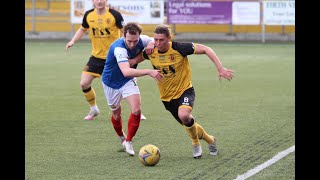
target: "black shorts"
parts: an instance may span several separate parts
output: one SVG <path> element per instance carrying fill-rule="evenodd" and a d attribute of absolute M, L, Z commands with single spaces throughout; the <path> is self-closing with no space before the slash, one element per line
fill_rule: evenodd
<path fill-rule="evenodd" d="M 105 63 L 105 59 L 103 59 L 97 58 L 93 56 L 92 55 L 89 59 L 89 60 L 83 70 L 85 72 L 93 75 L 96 76 L 100 77 L 103 71 Z"/>
<path fill-rule="evenodd" d="M 179 117 L 178 114 L 178 108 L 183 105 L 184 106 L 190 106 L 192 109 L 194 104 L 195 98 L 195 92 L 193 86 L 185 91 L 184 92 L 178 99 L 172 99 L 170 102 L 162 101 L 167 111 L 171 112 L 171 113 L 180 124 L 182 124 L 182 122 Z"/>

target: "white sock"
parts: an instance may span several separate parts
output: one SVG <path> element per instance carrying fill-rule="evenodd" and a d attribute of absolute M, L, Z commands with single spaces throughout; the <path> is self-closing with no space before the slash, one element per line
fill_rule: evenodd
<path fill-rule="evenodd" d="M 95 106 L 91 106 L 90 109 L 93 110 L 97 110 L 98 109 L 97 105 L 93 105 Z"/>

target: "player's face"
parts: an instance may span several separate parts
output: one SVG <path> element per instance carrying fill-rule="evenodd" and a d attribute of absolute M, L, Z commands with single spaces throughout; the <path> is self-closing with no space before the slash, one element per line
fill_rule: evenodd
<path fill-rule="evenodd" d="M 166 52 L 169 48 L 169 44 L 170 38 L 165 36 L 164 34 L 154 34 L 154 41 L 155 45 L 158 49 L 158 50 L 162 52 Z"/>
<path fill-rule="evenodd" d="M 96 9 L 100 9 L 100 10 L 105 8 L 106 4 L 106 0 L 92 0 L 93 2 L 93 4 Z"/>
<path fill-rule="evenodd" d="M 132 50 L 133 49 L 135 48 L 138 43 L 139 39 L 139 35 L 138 31 L 135 35 L 133 35 L 128 32 L 127 31 L 125 38 L 125 42 L 127 47 Z"/>

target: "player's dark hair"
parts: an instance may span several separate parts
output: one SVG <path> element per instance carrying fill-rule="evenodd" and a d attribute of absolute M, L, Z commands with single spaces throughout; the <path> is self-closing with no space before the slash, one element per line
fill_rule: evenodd
<path fill-rule="evenodd" d="M 157 26 L 154 31 L 155 34 L 163 34 L 167 37 L 169 37 L 171 34 L 170 26 L 165 24 L 161 24 Z"/>
<path fill-rule="evenodd" d="M 142 31 L 142 30 L 141 26 L 134 22 L 128 22 L 124 27 L 124 37 L 126 37 L 127 32 L 132 35 L 135 35 L 138 31 L 139 35 L 140 35 Z"/>

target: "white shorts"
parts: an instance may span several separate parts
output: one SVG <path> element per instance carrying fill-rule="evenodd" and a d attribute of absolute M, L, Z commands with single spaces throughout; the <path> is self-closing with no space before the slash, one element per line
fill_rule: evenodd
<path fill-rule="evenodd" d="M 140 94 L 139 88 L 137 84 L 137 79 L 135 78 L 126 83 L 124 86 L 119 89 L 114 89 L 105 85 L 102 81 L 102 83 L 104 90 L 104 92 L 108 105 L 112 111 L 113 111 L 119 108 L 121 100 L 131 95 L 136 94 Z"/>

